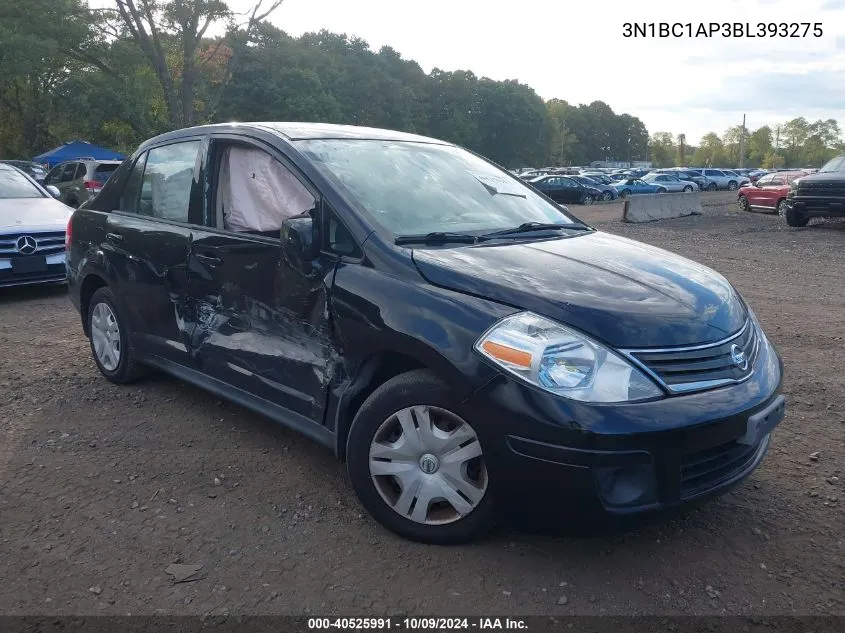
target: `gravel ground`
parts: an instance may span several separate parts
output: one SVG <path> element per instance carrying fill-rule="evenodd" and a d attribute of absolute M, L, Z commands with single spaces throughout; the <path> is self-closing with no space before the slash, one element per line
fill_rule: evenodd
<path fill-rule="evenodd" d="M 790 229 L 774 216 L 737 212 L 732 194 L 707 195 L 704 215 L 643 225 L 621 224 L 619 203 L 575 211 L 599 228 L 661 246 L 716 268 L 738 287 L 751 304 L 785 359 L 788 413 L 761 468 L 731 493 L 687 514 L 619 535 L 588 538 L 537 536 L 503 530 L 481 543 L 450 548 L 415 545 L 383 531 L 359 507 L 343 469 L 328 452 L 264 419 L 172 379 L 157 376 L 130 387 L 113 386 L 98 375 L 77 317 L 62 288 L 0 290 L 0 610 L 2 614 L 400 614 L 758 614 L 845 614 L 845 544 L 843 538 L 845 439 L 845 292 L 845 222 L 816 220 L 804 229 Z M 203 566 L 189 582 L 175 583 L 165 570 L 173 563 Z"/>

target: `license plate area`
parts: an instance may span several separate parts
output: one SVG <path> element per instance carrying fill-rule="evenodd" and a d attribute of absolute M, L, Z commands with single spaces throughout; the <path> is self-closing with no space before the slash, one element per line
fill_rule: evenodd
<path fill-rule="evenodd" d="M 30 274 L 42 272 L 47 272 L 47 267 L 46 256 L 42 255 L 29 256 L 17 257 L 11 259 L 11 266 L 13 274 Z"/>
<path fill-rule="evenodd" d="M 781 395 L 776 398 L 771 404 L 761 411 L 749 417 L 747 424 L 745 435 L 736 441 L 741 444 L 751 445 L 756 444 L 761 437 L 770 432 L 782 421 L 785 415 L 785 398 Z"/>

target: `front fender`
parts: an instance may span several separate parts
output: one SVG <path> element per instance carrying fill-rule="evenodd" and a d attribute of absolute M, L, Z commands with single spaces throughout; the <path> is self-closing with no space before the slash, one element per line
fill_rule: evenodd
<path fill-rule="evenodd" d="M 432 370 L 451 386 L 457 397 L 464 398 L 489 379 L 496 372 L 473 351 L 473 344 L 494 322 L 518 309 L 475 297 L 434 286 L 415 273 L 411 275 L 395 276 L 364 265 L 340 263 L 336 272 L 331 301 L 332 321 L 347 364 L 354 365 L 374 355 L 392 353 L 409 357 Z"/>

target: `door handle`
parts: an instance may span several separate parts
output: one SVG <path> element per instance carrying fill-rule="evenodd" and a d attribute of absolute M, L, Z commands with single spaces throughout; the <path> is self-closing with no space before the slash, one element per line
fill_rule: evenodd
<path fill-rule="evenodd" d="M 218 256 L 211 254 L 206 254 L 200 253 L 195 255 L 196 259 L 210 266 L 218 266 L 223 264 L 223 260 Z"/>
<path fill-rule="evenodd" d="M 124 238 L 121 234 L 112 232 L 106 233 L 106 237 L 109 241 L 117 243 L 118 242 L 122 242 Z"/>

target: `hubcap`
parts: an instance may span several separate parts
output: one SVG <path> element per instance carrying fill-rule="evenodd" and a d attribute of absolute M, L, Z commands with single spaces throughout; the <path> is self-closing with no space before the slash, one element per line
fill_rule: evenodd
<path fill-rule="evenodd" d="M 120 342 L 120 331 L 114 313 L 108 304 L 102 302 L 93 307 L 91 321 L 91 338 L 96 356 L 101 365 L 108 371 L 114 371 L 119 364 L 121 351 Z"/>
<path fill-rule="evenodd" d="M 482 501 L 487 489 L 488 477 L 478 437 L 470 425 L 454 413 L 442 408 L 426 406 L 413 406 L 399 411 L 385 420 L 374 435 L 369 451 L 369 467 L 373 482 L 382 499 L 396 512 L 404 517 L 421 524 L 449 524 L 469 514 Z"/>

